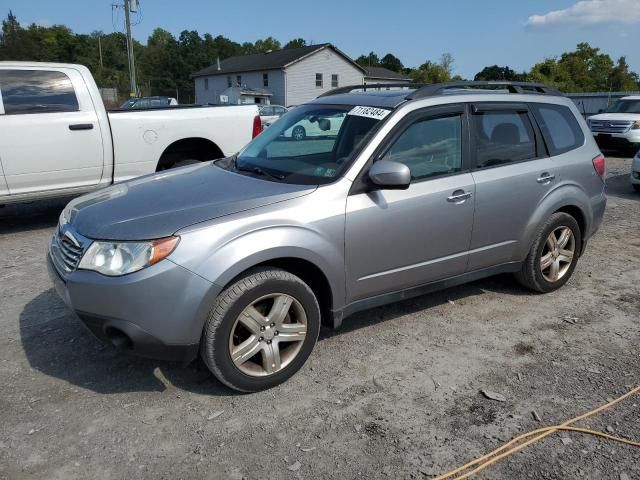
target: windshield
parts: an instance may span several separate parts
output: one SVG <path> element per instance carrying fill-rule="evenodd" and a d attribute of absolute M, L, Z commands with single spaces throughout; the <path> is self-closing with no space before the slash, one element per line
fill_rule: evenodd
<path fill-rule="evenodd" d="M 606 113 L 640 113 L 640 100 L 619 100 L 606 110 Z"/>
<path fill-rule="evenodd" d="M 318 185 L 332 182 L 348 167 L 352 154 L 380 121 L 390 112 L 386 109 L 357 107 L 350 105 L 303 105 L 283 115 L 280 119 L 267 128 L 238 154 L 234 165 L 237 170 L 257 174 L 269 179 L 289 183 Z"/>

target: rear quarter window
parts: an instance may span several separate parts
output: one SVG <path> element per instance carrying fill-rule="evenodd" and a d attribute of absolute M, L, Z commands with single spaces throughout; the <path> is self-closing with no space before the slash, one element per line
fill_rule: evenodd
<path fill-rule="evenodd" d="M 56 71 L 32 70 L 0 70 L 0 89 L 4 106 L 5 114 L 25 114 L 78 111 L 79 107 L 77 98 L 71 81 L 66 74 Z"/>
<path fill-rule="evenodd" d="M 560 105 L 544 104 L 535 104 L 531 107 L 539 125 L 548 148 L 551 155 L 559 155 L 580 147 L 584 144 L 584 134 L 578 122 L 572 112 L 568 107 Z"/>

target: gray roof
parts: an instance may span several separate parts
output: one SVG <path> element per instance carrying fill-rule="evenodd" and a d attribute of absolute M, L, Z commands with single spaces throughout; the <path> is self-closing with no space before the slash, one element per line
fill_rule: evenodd
<path fill-rule="evenodd" d="M 366 78 L 391 80 L 406 81 L 411 81 L 411 79 L 405 75 L 388 69 L 384 67 L 365 67 Z"/>
<path fill-rule="evenodd" d="M 357 68 L 364 71 L 362 67 L 356 64 L 351 58 L 329 43 L 312 45 L 296 48 L 292 48 L 277 50 L 271 52 L 230 57 L 220 62 L 220 69 L 219 71 L 216 63 L 191 75 L 193 77 L 228 74 L 234 74 L 244 72 L 265 70 L 282 69 L 314 53 L 323 49 L 330 48 L 343 57 Z"/>

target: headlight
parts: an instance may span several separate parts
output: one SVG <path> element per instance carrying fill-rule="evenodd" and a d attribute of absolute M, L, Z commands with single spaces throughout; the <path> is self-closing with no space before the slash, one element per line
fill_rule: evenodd
<path fill-rule="evenodd" d="M 637 130 L 640 129 L 640 121 L 635 121 L 633 124 L 632 128 L 633 130 Z"/>
<path fill-rule="evenodd" d="M 78 269 L 92 270 L 108 276 L 119 276 L 135 272 L 159 262 L 170 254 L 175 249 L 180 237 L 168 237 L 163 239 L 141 242 L 126 242 L 94 241 L 87 250 L 80 261 Z"/>

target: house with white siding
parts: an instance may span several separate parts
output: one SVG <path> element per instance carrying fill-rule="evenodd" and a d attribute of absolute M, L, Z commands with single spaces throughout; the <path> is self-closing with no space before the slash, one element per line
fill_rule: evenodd
<path fill-rule="evenodd" d="M 240 103 L 276 104 L 288 106 L 301 104 L 337 87 L 351 85 L 361 85 L 365 82 L 366 70 L 330 43 L 295 48 L 277 50 L 265 53 L 231 57 L 192 74 L 195 84 L 196 102 L 201 104 Z"/>

